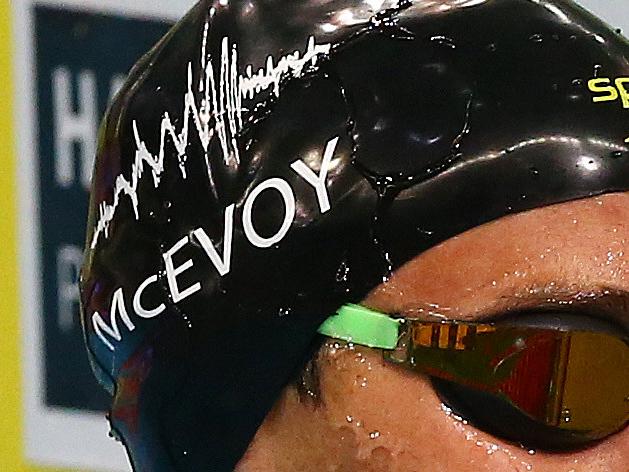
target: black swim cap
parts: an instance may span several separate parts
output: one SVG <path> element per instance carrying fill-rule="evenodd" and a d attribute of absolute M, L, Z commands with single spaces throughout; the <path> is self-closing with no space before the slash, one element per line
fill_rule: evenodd
<path fill-rule="evenodd" d="M 320 323 L 344 303 L 357 302 L 405 262 L 445 239 L 502 216 L 565 201 L 629 189 L 629 132 L 625 109 L 629 107 L 629 46 L 626 40 L 570 1 L 525 0 L 351 1 L 203 0 L 138 64 L 104 120 L 94 174 L 86 256 L 81 283 L 84 334 L 95 372 L 114 395 L 110 418 L 113 429 L 123 440 L 137 471 L 231 471 L 277 398 L 306 358 Z M 385 8 L 377 13 L 370 9 L 376 2 Z"/>

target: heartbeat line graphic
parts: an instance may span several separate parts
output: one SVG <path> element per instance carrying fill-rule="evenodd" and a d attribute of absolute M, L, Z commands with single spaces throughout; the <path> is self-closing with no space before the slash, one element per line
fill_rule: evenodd
<path fill-rule="evenodd" d="M 181 129 L 177 130 L 168 112 L 164 113 L 161 123 L 159 149 L 156 154 L 150 151 L 141 136 L 137 121 L 132 121 L 136 150 L 129 180 L 121 174 L 116 177 L 112 202 L 102 202 L 99 207 L 99 216 L 91 242 L 91 249 L 95 248 L 101 235 L 108 238 L 110 224 L 123 197 L 127 196 L 132 204 L 136 220 L 139 220 L 139 200 L 137 191 L 139 183 L 145 172 L 150 170 L 155 187 L 159 186 L 164 169 L 164 163 L 167 140 L 171 142 L 177 153 L 179 168 L 183 178 L 187 178 L 186 164 L 187 158 L 186 150 L 191 139 L 196 135 L 204 149 L 208 178 L 212 181 L 208 150 L 212 140 L 219 139 L 225 165 L 239 165 L 240 159 L 236 138 L 243 127 L 243 112 L 249 111 L 243 105 L 243 100 L 252 100 L 272 87 L 271 93 L 279 97 L 281 80 L 287 76 L 300 77 L 307 66 L 316 64 L 320 56 L 329 55 L 332 44 L 316 44 L 314 36 L 308 39 L 305 52 L 295 51 L 279 58 L 278 62 L 269 54 L 265 66 L 255 72 L 252 65 L 247 66 L 243 75 L 238 72 L 238 52 L 236 44 L 230 45 L 229 38 L 224 37 L 221 44 L 221 56 L 218 81 L 213 60 L 207 53 L 209 21 L 204 28 L 201 56 L 201 68 L 203 73 L 198 84 L 198 92 L 203 94 L 199 105 L 195 97 L 193 79 L 193 64 L 189 63 L 187 72 L 188 88 L 183 100 L 183 116 Z"/>

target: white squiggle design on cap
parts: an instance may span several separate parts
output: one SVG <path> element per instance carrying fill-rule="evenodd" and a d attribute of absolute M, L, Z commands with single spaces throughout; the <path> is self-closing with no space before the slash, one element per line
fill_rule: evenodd
<path fill-rule="evenodd" d="M 235 44 L 230 46 L 229 38 L 224 37 L 221 44 L 221 57 L 218 84 L 212 59 L 207 53 L 208 34 L 210 26 L 208 21 L 204 28 L 201 56 L 201 67 L 203 74 L 199 80 L 198 91 L 204 94 L 199 107 L 193 91 L 193 64 L 188 64 L 188 88 L 184 98 L 183 126 L 179 132 L 166 111 L 163 115 L 160 132 L 160 146 L 157 155 L 150 152 L 142 138 L 136 120 L 132 124 L 136 148 L 135 157 L 129 181 L 121 174 L 116 177 L 112 203 L 102 202 L 99 207 L 99 216 L 91 242 L 91 249 L 95 248 L 101 234 L 108 238 L 110 224 L 114 217 L 122 197 L 127 196 L 132 204 L 136 220 L 139 219 L 138 185 L 145 171 L 151 171 L 155 188 L 159 186 L 164 169 L 166 141 L 169 136 L 177 153 L 179 167 L 183 178 L 187 178 L 186 164 L 187 158 L 186 150 L 191 138 L 191 132 L 195 131 L 204 150 L 209 180 L 213 180 L 208 153 L 209 145 L 216 138 L 220 141 L 224 164 L 237 165 L 240 161 L 236 137 L 243 127 L 243 100 L 252 100 L 272 87 L 272 93 L 279 98 L 281 79 L 287 76 L 300 77 L 308 64 L 315 65 L 320 56 L 330 54 L 331 44 L 317 44 L 314 37 L 309 37 L 305 52 L 295 51 L 280 58 L 276 64 L 271 54 L 267 58 L 265 66 L 255 71 L 251 65 L 247 66 L 243 75 L 238 73 L 238 50 Z"/>

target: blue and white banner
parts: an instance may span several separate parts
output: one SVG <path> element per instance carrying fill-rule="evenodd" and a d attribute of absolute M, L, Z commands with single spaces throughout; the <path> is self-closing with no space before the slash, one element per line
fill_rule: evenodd
<path fill-rule="evenodd" d="M 16 127 L 18 135 L 20 255 L 22 299 L 22 327 L 25 364 L 24 369 L 25 439 L 27 459 L 36 464 L 98 470 L 126 471 L 130 469 L 122 447 L 107 436 L 108 428 L 105 413 L 109 400 L 92 375 L 83 344 L 79 316 L 77 279 L 83 255 L 89 187 L 100 121 L 108 104 L 122 84 L 130 68 L 194 2 L 188 1 L 65 0 L 45 1 L 20 0 L 12 4 L 15 36 Z"/>

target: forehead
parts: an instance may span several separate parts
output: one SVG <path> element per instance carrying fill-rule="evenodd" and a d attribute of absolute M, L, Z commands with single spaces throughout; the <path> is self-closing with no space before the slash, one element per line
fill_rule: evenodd
<path fill-rule="evenodd" d="M 626 255 L 629 236 L 629 193 L 618 193 L 554 205 L 503 218 L 471 230 L 434 247 L 397 270 L 390 280 L 376 288 L 364 301 L 367 305 L 389 312 L 409 312 L 420 311 L 448 316 L 470 318 L 498 309 L 503 297 L 516 298 L 524 293 L 551 290 L 560 293 L 588 292 L 603 288 L 627 291 L 629 287 L 629 259 Z"/>

